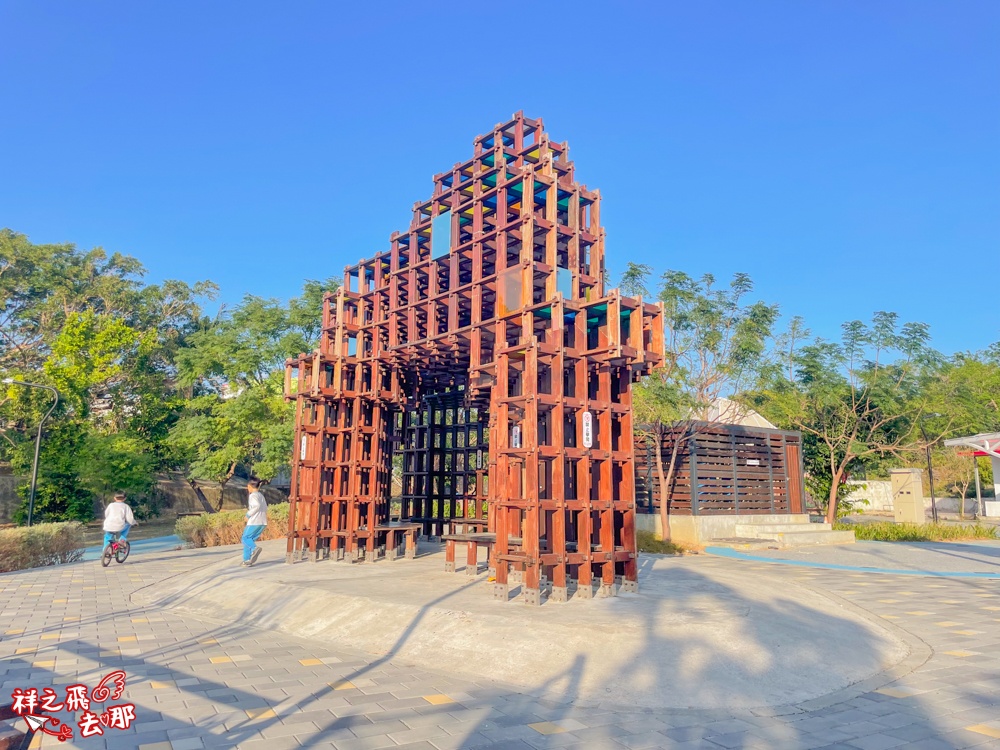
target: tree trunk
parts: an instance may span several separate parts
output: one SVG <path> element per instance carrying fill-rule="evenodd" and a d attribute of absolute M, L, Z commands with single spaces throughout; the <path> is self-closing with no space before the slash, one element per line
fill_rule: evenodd
<path fill-rule="evenodd" d="M 669 500 L 672 496 L 672 490 L 676 468 L 678 454 L 681 446 L 686 437 L 687 431 L 685 430 L 680 437 L 675 436 L 671 449 L 670 463 L 665 480 L 665 488 L 664 492 L 665 496 Z M 670 536 L 665 536 L 664 539 L 670 542 Z M 668 524 L 667 530 L 670 531 Z M 694 499 L 692 496 L 692 504 Z"/>
<path fill-rule="evenodd" d="M 200 502 L 205 512 L 210 513 L 216 512 L 210 503 L 202 490 L 195 480 L 189 478 L 187 481 Z"/>
<path fill-rule="evenodd" d="M 657 475 L 660 491 L 661 536 L 664 541 L 670 541 L 671 537 L 670 521 L 669 516 L 669 499 L 670 495 L 665 477 L 663 471 L 662 446 L 663 430 L 661 426 L 654 430 L 655 458 Z"/>
<path fill-rule="evenodd" d="M 219 483 L 219 494 L 216 512 L 221 512 L 223 508 L 224 502 L 224 491 L 228 480 L 224 480 Z"/>
<path fill-rule="evenodd" d="M 961 520 L 966 520 L 966 515 L 965 511 L 966 505 L 966 499 L 968 488 L 971 483 L 971 479 L 960 485 L 960 504 L 959 508 Z"/>
<path fill-rule="evenodd" d="M 828 500 L 828 507 L 826 519 L 827 523 L 833 525 L 836 521 L 839 499 L 838 501 L 838 489 L 842 472 L 838 471 L 833 474 L 832 478 L 831 487 Z"/>
<path fill-rule="evenodd" d="M 235 473 L 236 468 L 236 464 L 233 463 L 224 479 L 220 483 L 220 489 L 218 507 L 218 511 L 222 511 L 224 504 L 224 491 L 228 483 Z"/>

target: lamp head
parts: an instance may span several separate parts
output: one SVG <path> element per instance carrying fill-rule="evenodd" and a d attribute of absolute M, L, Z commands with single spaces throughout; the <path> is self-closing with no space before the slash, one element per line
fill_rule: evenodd
<path fill-rule="evenodd" d="M 2 383 L 6 384 L 10 384 L 14 383 L 14 379 L 9 377 L 2 380 Z"/>

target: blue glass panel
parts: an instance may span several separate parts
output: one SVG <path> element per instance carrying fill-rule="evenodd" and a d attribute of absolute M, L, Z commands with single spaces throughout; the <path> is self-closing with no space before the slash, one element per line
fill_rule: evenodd
<path fill-rule="evenodd" d="M 436 259 L 444 257 L 448 255 L 450 251 L 452 242 L 452 228 L 451 215 L 450 211 L 445 211 L 432 219 L 431 232 L 431 255 L 432 259 Z"/>
<path fill-rule="evenodd" d="M 572 273 L 569 269 L 557 268 L 557 291 L 559 291 L 565 299 L 572 299 Z"/>
<path fill-rule="evenodd" d="M 357 352 L 357 340 L 355 336 L 349 336 L 347 341 L 348 345 L 348 356 L 356 356 Z"/>

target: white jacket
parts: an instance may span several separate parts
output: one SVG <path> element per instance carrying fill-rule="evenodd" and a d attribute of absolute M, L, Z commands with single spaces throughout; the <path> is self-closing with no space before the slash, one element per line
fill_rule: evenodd
<path fill-rule="evenodd" d="M 265 498 L 261 492 L 255 491 L 249 495 L 248 504 L 248 510 L 246 516 L 248 526 L 260 525 L 267 526 L 267 506 Z"/>
<path fill-rule="evenodd" d="M 105 520 L 103 526 L 104 532 L 120 532 L 124 529 L 126 525 L 133 525 L 136 523 L 131 509 L 129 505 L 123 502 L 114 501 L 107 506 L 105 512 Z"/>

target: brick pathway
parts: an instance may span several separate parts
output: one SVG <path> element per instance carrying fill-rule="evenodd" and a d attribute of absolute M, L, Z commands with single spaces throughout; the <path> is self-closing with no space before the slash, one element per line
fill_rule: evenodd
<path fill-rule="evenodd" d="M 1000 747 L 1000 582 L 861 574 L 701 557 L 690 561 L 693 566 L 737 568 L 774 587 L 778 602 L 784 581 L 806 582 L 904 632 L 913 652 L 895 681 L 874 680 L 806 704 L 760 711 L 609 710 L 565 705 L 474 682 L 346 652 L 303 639 L 177 616 L 168 610 L 147 610 L 130 604 L 130 592 L 227 557 L 238 560 L 238 547 L 139 555 L 105 569 L 96 561 L 0 576 L 0 666 L 3 700 L 16 688 L 92 683 L 113 668 L 127 670 L 127 698 L 136 704 L 137 719 L 129 732 L 107 730 L 105 735 L 60 744 L 48 736 L 34 746 L 156 750 L 198 750 L 202 748 L 406 748 L 410 750 L 450 750 L 454 748 L 686 748 L 928 748 Z M 806 642 L 821 663 L 824 644 Z"/>

